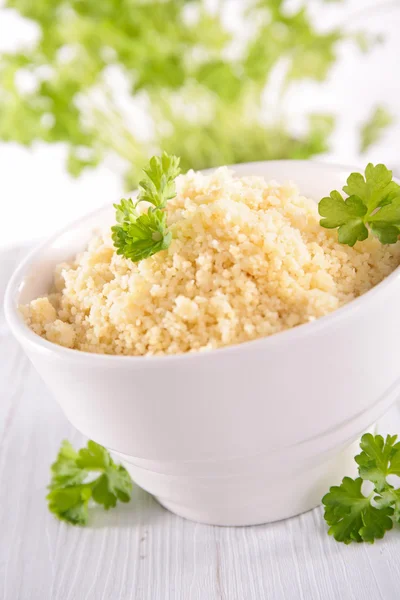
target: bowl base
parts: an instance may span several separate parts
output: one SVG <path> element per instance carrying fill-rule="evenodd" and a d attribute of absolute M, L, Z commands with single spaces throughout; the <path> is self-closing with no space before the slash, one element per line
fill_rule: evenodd
<path fill-rule="evenodd" d="M 167 502 L 158 497 L 154 497 L 161 506 L 177 516 L 199 524 L 221 527 L 238 527 L 257 526 L 283 520 L 294 517 L 309 511 L 319 506 L 321 502 L 321 498 L 313 505 L 299 512 L 293 513 L 274 519 L 270 519 L 266 514 L 265 507 L 257 509 L 252 505 L 252 516 L 247 515 L 244 519 L 237 515 L 232 521 L 223 514 L 216 515 L 215 513 L 211 516 L 209 511 L 200 512 L 189 507 Z"/>
<path fill-rule="evenodd" d="M 334 456 L 328 458 L 320 456 L 316 464 L 311 466 L 287 465 L 287 470 L 283 469 L 273 472 L 266 466 L 262 468 L 262 457 L 250 459 L 247 472 L 252 474 L 200 476 L 192 475 L 164 474 L 171 470 L 171 462 L 165 469 L 165 464 L 159 462 L 157 471 L 146 469 L 135 463 L 135 458 L 117 454 L 118 459 L 123 463 L 136 483 L 155 497 L 162 506 L 179 516 L 200 523 L 221 526 L 246 526 L 262 524 L 289 518 L 308 511 L 321 504 L 321 500 L 331 485 L 339 484 L 344 476 L 355 476 L 357 466 L 354 459 L 358 449 L 357 441 Z M 180 470 L 178 461 L 175 469 Z M 153 469 L 158 464 L 153 462 Z"/>

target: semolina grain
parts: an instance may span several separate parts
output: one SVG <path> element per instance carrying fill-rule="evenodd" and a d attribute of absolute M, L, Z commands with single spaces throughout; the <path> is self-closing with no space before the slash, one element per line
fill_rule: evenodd
<path fill-rule="evenodd" d="M 400 244 L 384 246 L 373 236 L 352 248 L 337 243 L 337 232 L 320 228 L 316 203 L 300 195 L 295 185 L 266 182 L 260 177 L 235 178 L 225 167 L 208 176 L 192 172 L 178 178 L 176 197 L 167 203 L 167 218 L 174 239 L 168 249 L 137 263 L 116 254 L 109 231 L 93 237 L 86 250 L 72 262 L 60 265 L 55 272 L 54 292 L 46 298 L 39 298 L 20 308 L 25 320 L 36 333 L 57 344 L 87 352 L 128 355 L 158 355 L 202 351 L 239 343 L 274 334 L 324 316 L 366 292 L 393 271 L 400 264 Z"/>

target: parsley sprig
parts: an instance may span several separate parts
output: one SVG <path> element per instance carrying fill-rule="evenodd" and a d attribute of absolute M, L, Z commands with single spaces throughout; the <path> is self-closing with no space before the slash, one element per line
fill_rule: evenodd
<path fill-rule="evenodd" d="M 323 497 L 322 502 L 325 506 L 324 516 L 329 526 L 328 533 L 338 541 L 348 544 L 352 542 L 368 542 L 373 543 L 375 539 L 381 539 L 387 531 L 393 528 L 393 519 L 400 524 L 400 488 L 396 489 L 387 480 L 388 475 L 395 475 L 400 476 L 400 442 L 396 443 L 397 437 L 388 435 L 385 440 L 379 435 L 365 434 L 361 439 L 360 445 L 362 452 L 354 458 L 358 465 L 359 475 L 358 479 L 344 478 L 340 486 L 332 486 L 329 492 Z M 367 497 L 363 494 L 361 489 L 363 481 L 369 481 L 374 485 L 373 490 Z"/>
<path fill-rule="evenodd" d="M 47 497 L 49 510 L 60 519 L 75 525 L 86 525 L 88 518 L 88 508 L 90 499 L 103 506 L 106 510 L 116 506 L 117 500 L 128 502 L 131 496 L 132 484 L 131 478 L 125 468 L 120 465 L 116 465 L 105 448 L 90 439 L 86 447 L 76 452 L 68 441 L 63 441 L 56 460 L 51 467 L 52 477 Z"/>
<path fill-rule="evenodd" d="M 348 196 L 345 200 L 341 193 L 335 190 L 331 192 L 329 197 L 323 198 L 319 203 L 319 214 L 323 217 L 320 221 L 321 226 L 331 229 L 338 228 L 338 241 L 353 247 L 356 242 L 366 240 L 370 231 L 384 244 L 392 244 L 397 242 L 400 232 L 400 186 L 392 180 L 392 172 L 383 164 L 374 165 L 370 163 L 365 170 L 365 177 L 360 173 L 352 173 L 348 178 L 343 190 Z"/>
<path fill-rule="evenodd" d="M 112 227 L 112 238 L 118 254 L 137 262 L 169 247 L 172 237 L 167 227 L 165 208 L 168 201 L 176 195 L 175 180 L 180 172 L 179 164 L 180 159 L 174 156 L 170 156 L 164 152 L 161 157 L 153 156 L 148 167 L 144 169 L 145 177 L 139 184 L 139 192 L 135 203 L 130 199 L 122 199 L 119 204 L 115 204 L 117 225 Z M 147 202 L 151 205 L 146 213 L 138 214 L 137 207 L 140 202 Z"/>

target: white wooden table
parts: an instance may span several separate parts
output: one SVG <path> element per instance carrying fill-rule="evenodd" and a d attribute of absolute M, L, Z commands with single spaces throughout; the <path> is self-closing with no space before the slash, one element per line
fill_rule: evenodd
<path fill-rule="evenodd" d="M 108 512 L 93 509 L 90 526 L 78 528 L 57 521 L 47 510 L 45 498 L 50 464 L 55 457 L 62 439 L 69 438 L 77 447 L 86 442 L 69 424 L 14 340 L 10 336 L 0 315 L 0 600 L 7 600 L 272 600 L 398 600 L 400 596 L 400 527 L 372 546 L 365 544 L 345 546 L 328 537 L 320 508 L 298 517 L 268 525 L 244 528 L 221 528 L 196 524 L 177 517 L 163 509 L 149 494 L 135 487 L 131 502 Z M 22 251 L 0 255 L 0 300 L 8 272 Z M 400 432 L 400 412 L 397 407 L 378 424 L 381 431 Z"/>

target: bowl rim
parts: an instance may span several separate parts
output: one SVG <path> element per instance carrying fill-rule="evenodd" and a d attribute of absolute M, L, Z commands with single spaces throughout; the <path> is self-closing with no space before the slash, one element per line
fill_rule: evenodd
<path fill-rule="evenodd" d="M 39 253 L 52 244 L 62 235 L 111 208 L 111 204 L 107 203 L 71 222 L 33 248 L 18 265 L 8 283 L 4 297 L 4 310 L 6 321 L 12 332 L 19 341 L 23 340 L 30 346 L 47 355 L 55 355 L 62 359 L 83 362 L 93 361 L 97 363 L 118 366 L 130 364 L 132 366 L 149 367 L 157 364 L 195 360 L 199 361 L 217 357 L 223 358 L 241 352 L 260 349 L 267 350 L 308 337 L 320 332 L 321 329 L 328 329 L 345 320 L 361 310 L 367 310 L 378 294 L 385 290 L 400 278 L 400 265 L 379 283 L 362 295 L 328 314 L 312 321 L 271 335 L 240 343 L 204 351 L 196 351 L 170 355 L 115 355 L 90 352 L 68 348 L 49 341 L 32 331 L 25 322 L 14 299 L 29 267 Z M 346 170 L 350 173 L 354 171 L 364 171 L 361 168 L 349 165 L 312 160 L 288 160 L 257 161 L 246 163 L 239 163 L 226 166 L 232 169 L 236 167 L 278 163 L 297 164 L 302 163 L 335 171 Z M 200 170 L 204 173 L 209 173 L 220 167 Z M 393 178 L 399 183 L 399 179 Z"/>

